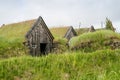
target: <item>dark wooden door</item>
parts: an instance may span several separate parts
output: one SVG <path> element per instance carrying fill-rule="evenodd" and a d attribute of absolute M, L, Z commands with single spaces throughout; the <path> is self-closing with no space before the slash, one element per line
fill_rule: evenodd
<path fill-rule="evenodd" d="M 46 49 L 47 43 L 40 43 L 40 52 L 45 55 L 46 51 Z"/>

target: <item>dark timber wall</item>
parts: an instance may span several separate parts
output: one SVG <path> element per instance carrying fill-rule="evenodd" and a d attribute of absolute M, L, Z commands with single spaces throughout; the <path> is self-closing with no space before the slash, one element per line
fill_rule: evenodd
<path fill-rule="evenodd" d="M 89 32 L 95 32 L 96 30 L 95 31 L 94 26 L 92 26 L 89 28 Z"/>
<path fill-rule="evenodd" d="M 34 56 L 39 56 L 40 55 L 49 53 L 51 51 L 53 44 L 53 40 L 54 38 L 49 30 L 47 26 L 42 18 L 43 17 L 39 17 L 32 27 L 28 32 L 26 35 L 27 45 L 28 43 L 27 47 L 28 46 L 30 50 L 30 54 Z"/>
<path fill-rule="evenodd" d="M 77 36 L 76 32 L 75 31 L 72 26 L 71 26 L 66 33 L 64 37 L 65 38 L 69 41 L 72 37 Z"/>

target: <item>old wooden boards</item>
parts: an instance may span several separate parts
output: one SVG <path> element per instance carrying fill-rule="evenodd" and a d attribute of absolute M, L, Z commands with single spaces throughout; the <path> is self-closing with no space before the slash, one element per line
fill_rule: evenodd
<path fill-rule="evenodd" d="M 64 36 L 64 38 L 65 38 L 69 41 L 72 37 L 77 36 L 77 34 L 73 28 L 72 25 L 68 30 Z"/>
<path fill-rule="evenodd" d="M 42 18 L 43 17 L 39 17 L 29 31 L 27 32 L 26 37 L 27 43 L 28 45 L 26 46 L 28 46 L 30 50 L 30 54 L 34 56 L 43 55 L 41 54 L 46 54 L 51 51 L 53 43 L 53 40 L 54 38 L 49 30 L 47 26 Z"/>

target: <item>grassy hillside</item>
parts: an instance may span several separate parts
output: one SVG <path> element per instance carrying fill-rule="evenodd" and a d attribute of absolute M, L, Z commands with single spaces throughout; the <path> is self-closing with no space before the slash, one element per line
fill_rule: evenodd
<path fill-rule="evenodd" d="M 69 43 L 71 49 L 78 49 L 86 52 L 98 50 L 105 49 L 109 49 L 114 47 L 114 42 L 118 42 L 118 45 L 120 41 L 120 34 L 107 30 L 98 30 L 100 31 L 92 32 L 85 33 L 83 34 L 78 36 L 71 39 Z M 118 46 L 119 48 L 119 44 Z"/>
<path fill-rule="evenodd" d="M 119 80 L 120 74 L 120 50 L 113 51 L 111 50 L 103 50 L 101 51 L 97 51 L 92 53 L 84 54 L 80 52 L 75 52 L 62 54 L 56 55 L 58 54 L 50 54 L 46 56 L 40 57 L 30 57 L 26 56 L 17 58 L 13 58 L 0 61 L 0 79 L 3 80 L 41 80 Z"/>

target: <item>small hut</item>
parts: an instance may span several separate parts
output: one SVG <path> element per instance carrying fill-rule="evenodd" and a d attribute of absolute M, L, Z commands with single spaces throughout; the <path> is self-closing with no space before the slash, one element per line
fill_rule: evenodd
<path fill-rule="evenodd" d="M 7 45 L 9 46 L 5 47 L 3 48 L 7 48 L 6 49 L 4 51 L 6 54 L 8 50 L 9 53 L 9 50 L 14 48 L 14 50 L 16 50 L 14 54 L 12 55 L 17 55 L 18 53 L 16 52 L 22 52 L 22 54 L 26 54 L 26 50 L 27 51 L 29 50 L 31 55 L 36 56 L 46 54 L 50 52 L 51 52 L 53 45 L 53 41 L 54 37 L 53 36 L 49 30 L 42 17 L 41 16 L 37 19 L 34 19 L 20 22 L 16 23 L 8 24 L 3 27 L 0 28 L 0 37 L 2 36 L 3 39 L 1 40 L 0 41 L 1 44 L 4 40 L 4 43 L 6 40 L 6 44 L 9 44 Z M 0 52 L 2 52 L 2 51 L 1 47 L 2 47 L 0 44 Z M 12 41 L 11 44 L 12 44 L 14 45 L 8 45 L 10 44 L 9 42 Z M 7 47 L 10 47 L 8 49 Z M 28 48 L 25 47 L 27 46 Z M 5 51 L 6 50 L 6 52 Z"/>
<path fill-rule="evenodd" d="M 72 37 L 77 36 L 77 34 L 75 30 L 74 30 L 72 26 L 69 27 L 71 28 L 69 28 L 64 36 L 64 38 L 65 38 L 69 41 Z"/>
<path fill-rule="evenodd" d="M 35 56 L 43 54 L 48 54 L 46 53 L 51 52 L 52 47 L 53 43 L 53 40 L 54 38 L 49 30 L 47 26 L 42 18 L 43 17 L 39 17 L 31 28 L 27 33 L 25 37 L 26 37 L 26 43 L 30 50 L 31 55 Z"/>
<path fill-rule="evenodd" d="M 89 28 L 89 32 L 93 32 L 97 30 L 94 29 L 94 26 L 92 26 Z"/>

